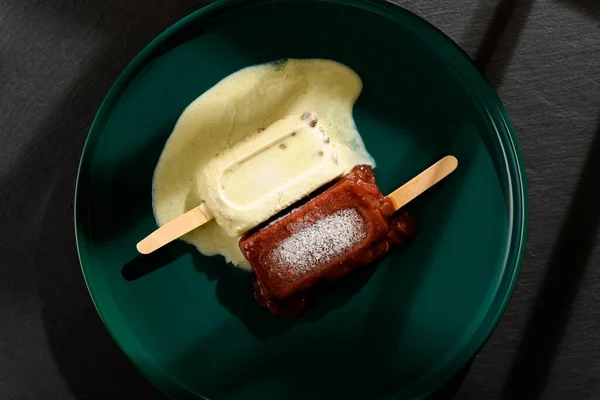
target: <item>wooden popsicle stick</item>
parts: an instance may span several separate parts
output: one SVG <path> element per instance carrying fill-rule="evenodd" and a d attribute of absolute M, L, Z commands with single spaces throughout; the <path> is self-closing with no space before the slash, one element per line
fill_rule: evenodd
<path fill-rule="evenodd" d="M 160 227 L 144 239 L 137 244 L 136 248 L 142 254 L 149 254 L 195 229 L 212 219 L 212 218 L 203 213 L 199 206 L 192 209 L 184 214 Z M 399 209 L 446 177 L 456 169 L 458 162 L 456 158 L 452 156 L 447 156 L 436 163 L 387 196 L 391 200 L 394 205 L 395 211 Z"/>
<path fill-rule="evenodd" d="M 397 210 L 404 206 L 421 194 L 452 173 L 458 167 L 458 160 L 453 156 L 446 156 L 425 170 L 405 184 L 387 196 L 391 200 L 394 205 L 394 209 Z"/>
<path fill-rule="evenodd" d="M 184 214 L 160 227 L 136 245 L 137 250 L 142 254 L 149 254 L 195 229 L 212 219 L 212 218 L 203 213 L 199 205 Z"/>

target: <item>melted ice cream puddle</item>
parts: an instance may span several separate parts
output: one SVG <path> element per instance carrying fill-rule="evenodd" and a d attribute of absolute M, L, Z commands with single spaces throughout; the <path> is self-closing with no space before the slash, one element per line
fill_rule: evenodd
<path fill-rule="evenodd" d="M 155 171 L 153 186 L 153 209 L 158 224 L 162 225 L 201 203 L 197 181 L 204 166 L 216 154 L 222 152 L 246 136 L 266 127 L 276 121 L 293 114 L 301 115 L 307 109 L 319 114 L 319 124 L 336 142 L 339 162 L 347 172 L 358 164 L 374 165 L 374 161 L 366 150 L 352 118 L 352 108 L 362 89 L 362 81 L 356 73 L 344 65 L 328 60 L 289 60 L 284 62 L 264 64 L 243 69 L 225 78 L 190 104 L 182 114 L 166 144 Z M 244 269 L 250 268 L 238 247 L 239 237 L 230 237 L 215 221 L 211 221 L 185 236 L 184 240 L 196 246 L 200 252 L 206 255 L 221 254 L 230 262 Z"/>

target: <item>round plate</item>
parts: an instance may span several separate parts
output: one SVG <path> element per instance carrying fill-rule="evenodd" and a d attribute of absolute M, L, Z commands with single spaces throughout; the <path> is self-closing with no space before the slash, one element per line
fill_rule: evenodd
<path fill-rule="evenodd" d="M 513 131 L 500 101 L 463 52 L 444 35 L 413 14 L 385 1 L 270 1 L 220 1 L 198 11 L 169 28 L 140 53 L 113 86 L 93 123 L 81 162 L 76 197 L 76 233 L 82 269 L 101 318 L 126 354 L 155 385 L 174 398 L 247 399 L 422 398 L 443 385 L 478 351 L 499 320 L 517 278 L 525 238 L 526 210 L 524 171 Z M 153 172 L 162 149 L 179 115 L 189 103 L 224 77 L 244 67 L 285 58 L 329 58 L 348 65 L 363 78 L 364 89 L 354 108 L 355 121 L 368 149 L 378 162 L 376 170 L 382 192 L 389 192 L 446 154 L 456 155 L 460 164 L 455 174 L 412 205 L 421 226 L 415 241 L 404 251 L 387 257 L 376 267 L 365 267 L 337 283 L 318 306 L 300 319 L 282 319 L 271 315 L 254 301 L 248 277 L 227 265 L 221 257 L 204 257 L 187 244 L 175 243 L 150 257 L 138 257 L 134 244 L 156 227 L 152 214 L 151 189 Z"/>

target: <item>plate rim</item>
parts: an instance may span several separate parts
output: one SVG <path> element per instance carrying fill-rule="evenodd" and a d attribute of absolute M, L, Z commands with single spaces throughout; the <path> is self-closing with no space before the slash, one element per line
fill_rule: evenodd
<path fill-rule="evenodd" d="M 469 337 L 461 341 L 460 351 L 438 371 L 424 376 L 431 383 L 425 391 L 418 390 L 421 380 L 415 382 L 406 390 L 411 394 L 426 397 L 438 390 L 451 379 L 470 361 L 474 358 L 495 330 L 507 307 L 517 282 L 522 265 L 527 238 L 528 204 L 525 165 L 515 130 L 509 116 L 496 92 L 465 51 L 447 35 L 426 20 L 390 0 L 309 0 L 314 3 L 333 3 L 362 9 L 367 12 L 377 12 L 399 24 L 398 18 L 407 18 L 420 25 L 456 51 L 464 70 L 454 70 L 458 78 L 478 81 L 476 94 L 471 94 L 487 112 L 489 120 L 495 125 L 496 137 L 504 153 L 504 164 L 512 195 L 509 213 L 509 225 L 506 254 L 501 276 L 489 308 Z M 126 66 L 112 85 L 100 105 L 88 132 L 82 151 L 77 173 L 74 197 L 74 217 L 75 239 L 78 257 L 84 281 L 95 308 L 106 329 L 125 355 L 146 378 L 152 384 L 169 397 L 175 398 L 158 384 L 148 368 L 135 360 L 122 342 L 119 335 L 108 320 L 107 313 L 99 305 L 94 295 L 93 283 L 88 279 L 87 254 L 82 238 L 85 228 L 83 199 L 89 198 L 89 186 L 80 179 L 90 170 L 91 149 L 99 137 L 102 124 L 128 82 L 152 55 L 156 48 L 184 28 L 214 14 L 273 3 L 299 3 L 299 0 L 217 0 L 183 17 L 168 27 L 146 45 Z M 200 398 L 206 398 L 178 382 L 170 373 L 162 371 L 184 390 Z M 494 314 L 478 338 L 473 339 L 474 334 L 483 328 L 491 309 Z M 474 92 L 472 83 L 464 86 Z M 512 271 L 506 271 L 512 265 Z"/>

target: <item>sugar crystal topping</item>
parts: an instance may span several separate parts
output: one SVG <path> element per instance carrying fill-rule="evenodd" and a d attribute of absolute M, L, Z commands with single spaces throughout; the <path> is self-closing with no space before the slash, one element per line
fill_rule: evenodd
<path fill-rule="evenodd" d="M 338 258 L 361 242 L 367 234 L 364 220 L 357 210 L 348 208 L 336 212 L 309 225 L 299 227 L 298 231 L 277 245 L 272 251 L 270 255 L 274 264 L 274 268 L 280 276 L 284 275 L 303 275 Z"/>

